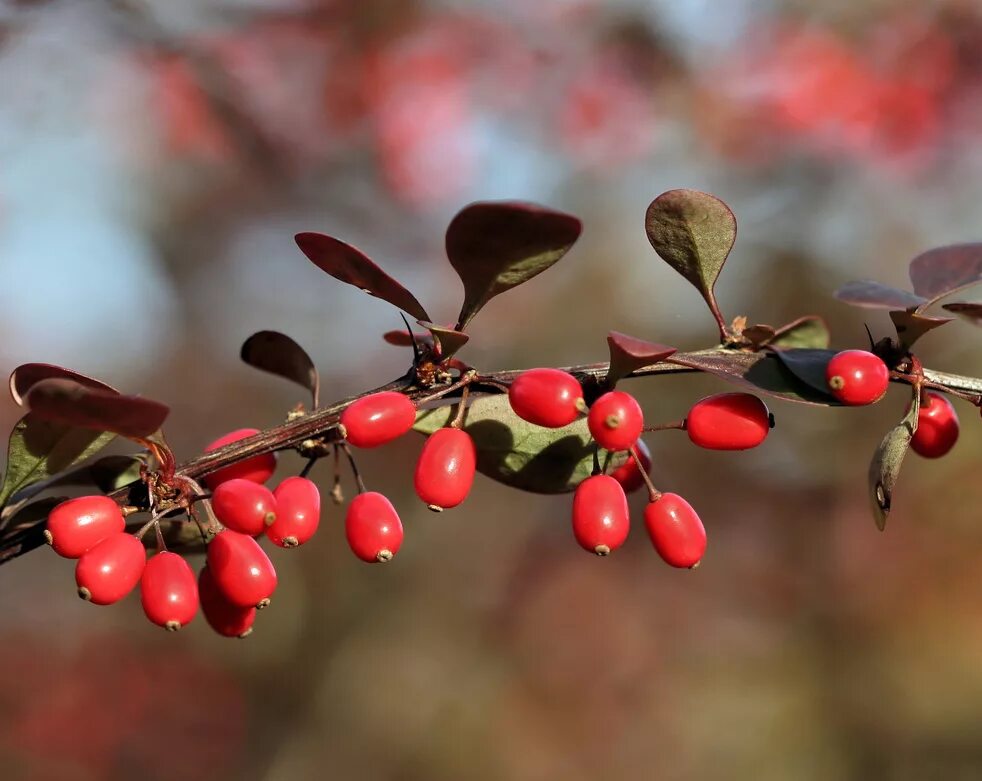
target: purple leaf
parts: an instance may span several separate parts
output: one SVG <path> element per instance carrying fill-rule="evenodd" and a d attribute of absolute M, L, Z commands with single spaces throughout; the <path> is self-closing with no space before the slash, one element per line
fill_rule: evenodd
<path fill-rule="evenodd" d="M 906 309 L 916 307 L 925 303 L 927 299 L 905 290 L 895 288 L 870 280 L 860 280 L 847 283 L 838 289 L 834 294 L 835 298 L 854 306 L 869 308 L 898 309 Z"/>
<path fill-rule="evenodd" d="M 289 336 L 276 331 L 260 331 L 249 337 L 242 345 L 240 356 L 244 362 L 254 367 L 292 381 L 307 389 L 311 394 L 314 408 L 318 407 L 320 378 L 312 360 L 305 350 Z"/>
<path fill-rule="evenodd" d="M 295 240 L 301 250 L 313 263 L 336 279 L 359 288 L 364 292 L 388 302 L 419 319 L 430 320 L 429 315 L 411 292 L 386 273 L 358 249 L 333 237 L 318 233 L 304 232 L 296 235 Z"/>
<path fill-rule="evenodd" d="M 455 330 L 462 331 L 480 309 L 493 297 L 525 282 L 546 270 L 563 257 L 581 234 L 581 222 L 573 216 L 533 204 L 504 202 L 478 202 L 465 207 L 451 221 L 446 234 L 446 250 L 449 261 L 463 282 L 465 296 Z"/>
<path fill-rule="evenodd" d="M 976 326 L 982 326 L 982 303 L 970 302 L 952 302 L 942 305 L 942 308 L 959 316 Z"/>
<path fill-rule="evenodd" d="M 982 243 L 971 243 L 936 248 L 923 253 L 912 260 L 909 267 L 909 274 L 915 293 L 933 301 L 960 289 L 982 281 Z"/>
<path fill-rule="evenodd" d="M 31 387 L 42 380 L 54 378 L 69 379 L 85 386 L 104 390 L 108 392 L 119 393 L 116 389 L 98 380 L 60 366 L 42 363 L 27 363 L 15 368 L 9 378 L 8 383 L 11 395 L 16 403 L 20 406 L 24 406 L 24 399 Z"/>
<path fill-rule="evenodd" d="M 637 369 L 659 363 L 677 352 L 676 348 L 650 342 L 612 330 L 607 338 L 610 355 L 610 366 L 606 380 L 608 386 L 613 388 L 619 380 Z"/>
<path fill-rule="evenodd" d="M 159 402 L 145 398 L 118 394 L 87 387 L 69 379 L 52 378 L 40 381 L 32 387 L 26 397 L 26 403 L 33 414 L 48 421 L 118 434 L 130 438 L 142 440 L 159 430 L 169 412 L 169 407 Z"/>

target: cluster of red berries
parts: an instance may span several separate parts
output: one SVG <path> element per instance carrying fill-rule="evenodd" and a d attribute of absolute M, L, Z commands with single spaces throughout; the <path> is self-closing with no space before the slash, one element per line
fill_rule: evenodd
<path fill-rule="evenodd" d="M 150 621 L 174 632 L 192 621 L 200 607 L 209 625 L 221 635 L 243 637 L 251 633 L 257 610 L 267 606 L 278 582 L 273 564 L 255 538 L 264 534 L 279 547 L 297 547 L 312 538 L 320 521 L 320 494 L 315 484 L 303 477 L 288 477 L 272 491 L 264 485 L 276 468 L 274 453 L 250 458 L 209 475 L 205 481 L 212 490 L 211 506 L 222 528 L 207 545 L 206 565 L 196 578 L 186 559 L 163 548 L 148 559 L 140 533 L 127 534 L 122 509 L 107 496 L 84 496 L 60 503 L 49 515 L 45 537 L 58 554 L 78 560 L 75 574 L 80 597 L 99 605 L 113 604 L 129 594 L 139 582 L 144 612 Z M 205 451 L 214 450 L 232 442 L 259 433 L 254 429 L 239 429 L 212 443 Z"/>
<path fill-rule="evenodd" d="M 885 393 L 889 384 L 890 372 L 883 360 L 874 354 L 863 350 L 847 350 L 837 353 L 828 363 L 826 369 L 826 381 L 833 396 L 843 404 L 851 406 L 865 405 L 877 402 Z M 959 421 L 953 406 L 946 397 L 933 391 L 925 392 L 919 411 L 917 428 L 909 445 L 916 453 L 927 458 L 939 458 L 948 453 L 956 443 L 959 433 Z"/>
<path fill-rule="evenodd" d="M 586 551 L 605 556 L 623 545 L 629 533 L 629 512 L 626 494 L 648 483 L 651 500 L 644 511 L 645 525 L 656 551 L 673 567 L 693 568 L 700 562 L 706 547 L 706 532 L 698 515 L 681 495 L 658 492 L 646 477 L 651 465 L 650 454 L 640 437 L 645 428 L 642 408 L 628 392 L 612 390 L 603 394 L 587 407 L 581 385 L 574 376 L 560 370 L 545 368 L 522 372 L 509 387 L 509 399 L 512 409 L 521 419 L 550 429 L 569 425 L 585 412 L 590 433 L 598 446 L 610 452 L 631 451 L 637 455 L 609 474 L 597 473 L 585 479 L 575 490 L 572 513 L 574 538 Z M 745 450 L 762 444 L 774 422 L 766 406 L 758 397 L 744 393 L 723 393 L 697 401 L 678 428 L 684 428 L 693 444 L 716 450 Z"/>

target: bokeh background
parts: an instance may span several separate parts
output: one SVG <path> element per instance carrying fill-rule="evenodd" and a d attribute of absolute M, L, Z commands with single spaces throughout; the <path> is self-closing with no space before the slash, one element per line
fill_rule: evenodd
<path fill-rule="evenodd" d="M 442 252 L 443 228 L 469 200 L 518 197 L 574 212 L 585 220 L 584 237 L 558 267 L 486 307 L 462 356 L 484 369 L 602 360 L 609 328 L 690 349 L 710 345 L 715 327 L 696 294 L 650 251 L 641 223 L 647 202 L 666 189 L 689 186 L 717 193 L 736 210 L 741 235 L 717 289 L 725 313 L 772 324 L 815 311 L 830 318 L 835 346 L 858 347 L 890 332 L 885 313 L 852 311 L 830 295 L 846 279 L 869 277 L 903 287 L 908 259 L 934 245 L 979 239 L 982 189 L 982 10 L 976 0 L 670 0 L 457 2 L 245 0 L 22 0 L 0 5 L 0 374 L 27 360 L 61 363 L 172 405 L 168 436 L 182 459 L 233 427 L 276 425 L 299 398 L 296 388 L 238 363 L 240 342 L 263 327 L 286 331 L 307 347 L 322 369 L 325 399 L 339 398 L 401 375 L 411 356 L 379 338 L 401 323 L 394 308 L 325 277 L 297 251 L 291 235 L 305 229 L 331 233 L 358 245 L 411 288 L 439 320 L 455 316 L 462 291 Z M 657 485 L 687 496 L 709 528 L 709 553 L 697 572 L 671 571 L 652 551 L 639 524 L 616 557 L 594 560 L 571 541 L 568 498 L 519 494 L 481 478 L 464 509 L 433 516 L 411 494 L 416 435 L 360 460 L 370 485 L 393 497 L 407 528 L 407 543 L 392 565 L 366 568 L 345 549 L 340 509 L 326 504 L 322 533 L 301 550 L 275 555 L 282 586 L 248 641 L 221 641 L 200 620 L 174 637 L 147 624 L 135 596 L 113 609 L 97 609 L 75 598 L 71 563 L 42 550 L 0 568 L 0 765 L 4 781 L 136 779 L 475 779 L 976 779 L 982 776 L 982 442 L 977 411 L 962 404 L 963 441 L 939 463 L 909 456 L 886 534 L 875 531 L 864 494 L 867 458 L 906 403 L 898 391 L 873 409 L 825 410 L 772 402 L 779 426 L 759 450 L 735 455 L 697 451 L 676 431 L 650 436 Z M 634 382 L 650 420 L 676 420 L 699 395 L 724 389 L 717 379 L 687 376 Z M 955 321 L 920 342 L 927 366 L 980 374 L 980 332 Z M 18 417 L 10 402 L 0 407 L 5 429 Z M 285 453 L 281 473 L 297 472 L 301 461 Z M 326 491 L 330 467 L 314 471 Z"/>

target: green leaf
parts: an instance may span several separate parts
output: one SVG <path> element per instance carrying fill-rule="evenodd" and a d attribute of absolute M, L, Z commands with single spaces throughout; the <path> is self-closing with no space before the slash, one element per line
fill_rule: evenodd
<path fill-rule="evenodd" d="M 505 394 L 477 398 L 467 407 L 464 428 L 474 439 L 478 455 L 478 470 L 490 478 L 509 486 L 534 493 L 552 494 L 572 491 L 584 479 L 592 474 L 594 446 L 585 418 L 557 429 L 544 428 L 522 420 L 512 410 Z M 429 434 L 445 426 L 457 412 L 452 406 L 420 411 L 414 429 L 419 432 Z M 609 470 L 615 469 L 627 461 L 627 452 L 611 454 Z M 602 465 L 607 457 L 607 452 L 601 449 L 598 454 Z"/>
<path fill-rule="evenodd" d="M 313 408 L 318 407 L 320 378 L 312 360 L 305 350 L 291 337 L 276 331 L 267 330 L 255 333 L 243 343 L 240 353 L 241 360 L 256 368 L 276 375 L 291 381 L 307 389 L 311 393 Z"/>
<path fill-rule="evenodd" d="M 790 371 L 801 381 L 819 393 L 827 397 L 829 404 L 838 404 L 829 390 L 826 378 L 826 368 L 829 361 L 838 353 L 834 350 L 816 349 L 782 349 L 774 353 L 783 364 Z"/>
<path fill-rule="evenodd" d="M 872 512 L 878 529 L 883 532 L 892 504 L 893 493 L 902 463 L 917 427 L 920 404 L 919 394 L 915 391 L 912 395 L 912 403 L 906 415 L 897 426 L 890 430 L 881 442 L 871 461 L 868 477 Z"/>
<path fill-rule="evenodd" d="M 574 216 L 533 204 L 514 202 L 477 202 L 466 207 L 453 218 L 446 232 L 446 250 L 449 261 L 463 282 L 465 296 L 455 329 L 461 331 L 490 299 L 525 282 L 546 270 L 563 257 L 580 235 L 582 223 Z"/>
<path fill-rule="evenodd" d="M 26 487 L 58 474 L 102 449 L 114 438 L 115 434 L 48 421 L 32 412 L 22 418 L 14 427 L 9 439 L 6 469 L 0 495 L 0 506 L 4 505 L 14 493 Z"/>
<path fill-rule="evenodd" d="M 678 353 L 666 359 L 666 363 L 679 365 L 713 374 L 727 381 L 751 391 L 759 391 L 775 397 L 795 402 L 815 405 L 830 406 L 837 403 L 828 393 L 820 393 L 810 385 L 799 380 L 772 353 L 714 349 L 702 352 Z"/>
<path fill-rule="evenodd" d="M 801 349 L 809 348 L 816 349 L 824 349 L 828 347 L 830 342 L 830 334 L 828 326 L 824 319 L 818 316 L 806 316 L 797 319 L 777 329 L 773 338 L 768 342 L 769 346 L 780 349 L 796 348 Z"/>
<path fill-rule="evenodd" d="M 676 348 L 650 342 L 618 332 L 613 331 L 608 334 L 607 340 L 610 356 L 610 365 L 606 380 L 607 385 L 613 388 L 619 380 L 637 369 L 658 363 L 677 352 Z"/>
<path fill-rule="evenodd" d="M 955 318 L 930 316 L 910 311 L 899 310 L 888 313 L 894 325 L 899 341 L 904 347 L 909 349 L 915 342 L 928 332 L 953 320 Z"/>
<path fill-rule="evenodd" d="M 645 223 L 648 239 L 657 254 L 699 290 L 717 319 L 722 320 L 714 293 L 715 283 L 736 239 L 737 226 L 734 214 L 722 200 L 708 193 L 685 189 L 677 189 L 663 193 L 648 206 Z"/>
<path fill-rule="evenodd" d="M 72 426 L 112 432 L 129 438 L 143 440 L 158 431 L 169 413 L 169 409 L 166 405 L 148 398 L 124 395 L 82 385 L 72 380 L 55 378 L 42 380 L 31 387 L 26 397 L 27 406 L 41 418 Z"/>

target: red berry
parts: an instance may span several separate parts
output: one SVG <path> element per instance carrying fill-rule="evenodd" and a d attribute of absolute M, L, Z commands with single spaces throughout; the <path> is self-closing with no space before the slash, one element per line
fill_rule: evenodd
<path fill-rule="evenodd" d="M 416 408 L 413 402 L 404 394 L 393 391 L 386 391 L 363 397 L 354 402 L 343 411 L 340 417 L 340 423 L 344 427 L 346 439 L 354 446 L 362 448 L 373 448 L 387 443 L 405 434 L 412 428 L 416 418 Z"/>
<path fill-rule="evenodd" d="M 44 535 L 47 541 L 58 554 L 67 558 L 77 558 L 109 536 L 124 531 L 125 521 L 119 506 L 113 500 L 101 495 L 93 495 L 68 500 L 57 505 L 48 516 L 47 525 Z"/>
<path fill-rule="evenodd" d="M 416 466 L 415 477 L 415 489 L 420 499 L 432 509 L 437 511 L 457 506 L 466 498 L 473 484 L 476 468 L 476 449 L 470 434 L 455 428 L 444 428 L 436 431 L 426 440 Z"/>
<path fill-rule="evenodd" d="M 150 621 L 170 631 L 176 631 L 191 622 L 197 612 L 199 603 L 198 590 L 194 573 L 185 559 L 174 553 L 163 551 L 153 556 L 146 564 L 140 583 L 141 587 L 141 600 L 145 614 Z"/>
<path fill-rule="evenodd" d="M 611 451 L 619 451 L 628 449 L 636 443 L 643 428 L 643 413 L 640 406 L 633 396 L 623 391 L 611 391 L 604 394 L 591 405 L 588 417 L 588 427 L 594 438 L 601 447 Z"/>
<path fill-rule="evenodd" d="M 627 538 L 629 530 L 629 512 L 626 495 L 620 483 L 611 476 L 599 474 L 585 479 L 575 490 L 573 505 L 573 529 L 576 540 L 586 550 L 604 557 L 621 546 Z"/>
<path fill-rule="evenodd" d="M 717 450 L 743 450 L 755 447 L 763 442 L 771 427 L 769 411 L 764 402 L 752 394 L 735 392 L 719 394 L 702 399 L 691 408 L 685 422 L 685 429 L 691 441 L 700 447 Z"/>
<path fill-rule="evenodd" d="M 277 505 L 277 516 L 275 522 L 265 530 L 270 540 L 280 547 L 296 547 L 308 541 L 316 533 L 320 520 L 320 495 L 317 486 L 309 479 L 297 476 L 286 478 L 274 491 Z"/>
<path fill-rule="evenodd" d="M 627 461 L 610 473 L 610 476 L 619 482 L 626 493 L 630 493 L 642 487 L 645 483 L 642 474 L 633 458 L 629 457 Z M 643 440 L 639 439 L 635 445 L 645 474 L 650 473 L 652 461 L 650 451 Z"/>
<path fill-rule="evenodd" d="M 526 371 L 519 375 L 511 384 L 508 391 L 509 401 L 513 410 L 520 418 L 540 426 L 551 428 L 563 427 L 575 421 L 584 407 L 581 385 L 576 378 L 565 372 L 550 368 L 540 368 Z"/>
<path fill-rule="evenodd" d="M 127 595 L 139 582 L 146 563 L 146 552 L 142 542 L 132 535 L 120 532 L 111 535 L 96 545 L 80 557 L 76 566 L 76 581 L 80 598 L 103 606 L 114 603 Z"/>
<path fill-rule="evenodd" d="M 836 354 L 826 365 L 826 380 L 832 395 L 843 404 L 853 406 L 871 404 L 879 400 L 886 392 L 889 382 L 889 370 L 881 359 L 872 353 L 861 350 L 847 350 Z"/>
<path fill-rule="evenodd" d="M 959 421 L 953 405 L 944 395 L 928 391 L 919 411 L 917 429 L 911 441 L 911 448 L 921 456 L 928 458 L 937 458 L 946 455 L 956 443 L 959 433 Z"/>
<path fill-rule="evenodd" d="M 217 518 L 224 526 L 238 532 L 252 536 L 262 533 L 277 518 L 277 501 L 273 493 L 264 485 L 246 479 L 234 478 L 218 485 L 214 490 L 211 500 L 213 509 Z"/>
<path fill-rule="evenodd" d="M 375 492 L 366 492 L 358 495 L 351 501 L 346 515 L 345 524 L 346 537 L 353 552 L 362 560 L 371 563 L 389 561 L 398 552 L 403 540 L 403 527 L 398 515 L 389 500 L 382 494 Z"/>
<path fill-rule="evenodd" d="M 681 568 L 693 568 L 699 563 L 706 549 L 706 533 L 700 518 L 686 500 L 677 494 L 665 493 L 645 507 L 645 523 L 652 542 L 659 555 L 670 565 Z"/>
<path fill-rule="evenodd" d="M 241 607 L 266 607 L 277 585 L 277 577 L 272 562 L 253 537 L 227 529 L 214 536 L 207 548 L 207 562 L 217 586 L 229 601 Z"/>
<path fill-rule="evenodd" d="M 257 611 L 256 607 L 241 607 L 229 601 L 216 584 L 209 567 L 205 566 L 199 574 L 198 586 L 201 608 L 206 620 L 215 632 L 226 637 L 246 637 L 252 630 Z"/>
<path fill-rule="evenodd" d="M 243 479 L 258 483 L 265 483 L 276 469 L 276 453 L 268 453 L 247 459 L 223 468 L 204 477 L 204 481 L 208 487 L 214 490 L 223 482 L 233 479 Z M 204 452 L 211 452 L 232 443 L 261 433 L 258 429 L 250 428 L 244 428 L 233 431 L 214 441 L 205 448 Z"/>

